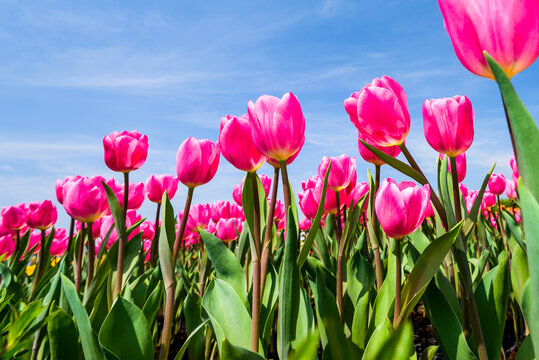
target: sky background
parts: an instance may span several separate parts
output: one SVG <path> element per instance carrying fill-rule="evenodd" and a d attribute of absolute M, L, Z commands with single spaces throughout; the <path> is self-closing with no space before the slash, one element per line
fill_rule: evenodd
<path fill-rule="evenodd" d="M 343 108 L 343 101 L 375 78 L 388 75 L 396 79 L 407 92 L 412 123 L 407 145 L 431 181 L 435 181 L 436 152 L 429 147 L 423 135 L 421 108 L 424 99 L 467 95 L 475 108 L 475 140 L 467 153 L 468 173 L 465 183 L 471 188 L 478 188 L 485 174 L 495 161 L 498 165 L 495 171 L 510 176 L 511 145 L 498 88 L 495 82 L 472 75 L 462 66 L 455 55 L 436 1 L 430 0 L 342 1 L 338 0 L 282 1 L 213 1 L 137 2 L 97 1 L 87 2 L 43 1 L 39 2 L 0 0 L 0 189 L 0 206 L 55 198 L 54 185 L 56 180 L 71 175 L 100 175 L 123 179 L 104 165 L 102 139 L 109 132 L 136 129 L 149 136 L 148 160 L 141 169 L 131 173 L 132 181 L 143 182 L 152 174 L 174 173 L 177 147 L 189 136 L 217 141 L 220 118 L 228 114 L 240 115 L 246 112 L 247 102 L 267 93 L 279 97 L 290 90 L 299 98 L 306 121 L 306 144 L 289 171 L 296 194 L 302 181 L 315 173 L 322 156 L 346 153 L 358 157 L 358 181 L 365 181 L 368 164 L 360 159 L 357 148 L 357 132 Z M 221 157 L 219 171 L 211 182 L 195 190 L 195 202 L 212 202 L 219 199 L 232 200 L 231 191 L 244 175 Z M 537 63 L 513 78 L 513 83 L 534 118 L 539 118 L 539 67 Z M 177 211 L 183 207 L 187 188 L 181 186 L 172 202 Z M 140 211 L 144 217 L 154 218 L 154 204 L 146 201 Z M 381 177 L 405 178 L 385 166 Z M 60 225 L 67 226 L 67 216 L 59 206 Z M 260 171 L 271 176 L 272 168 L 265 164 Z"/>

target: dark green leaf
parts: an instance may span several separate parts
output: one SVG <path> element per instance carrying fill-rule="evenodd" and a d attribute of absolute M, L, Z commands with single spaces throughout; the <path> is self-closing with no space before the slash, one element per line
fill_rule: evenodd
<path fill-rule="evenodd" d="M 47 327 L 51 357 L 53 359 L 64 360 L 74 360 L 79 359 L 79 350 L 78 339 L 75 325 L 71 317 L 61 309 L 59 309 L 50 314 Z"/>
<path fill-rule="evenodd" d="M 264 357 L 252 351 L 242 347 L 231 344 L 225 337 L 222 344 L 222 359 L 233 360 L 264 360 Z"/>

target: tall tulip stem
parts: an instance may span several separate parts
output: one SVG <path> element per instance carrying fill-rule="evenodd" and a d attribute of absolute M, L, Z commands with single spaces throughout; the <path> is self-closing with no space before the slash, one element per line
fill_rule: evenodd
<path fill-rule="evenodd" d="M 16 259 L 16 254 L 17 256 L 20 245 L 20 230 L 16 230 L 16 234 L 14 250 L 11 256 L 10 261 L 10 266 L 14 264 L 18 259 Z"/>
<path fill-rule="evenodd" d="M 494 216 L 504 243 L 505 250 L 509 252 L 509 249 L 507 241 L 507 237 L 503 223 L 502 213 L 500 197 L 501 196 L 497 195 L 498 215 L 499 216 Z"/>
<path fill-rule="evenodd" d="M 335 232 L 338 246 L 337 269 L 337 284 L 336 290 L 337 304 L 339 312 L 341 319 L 341 323 L 343 320 L 343 260 L 344 245 L 342 237 L 342 227 L 340 207 L 340 203 L 339 192 L 335 190 L 336 196 L 336 207 L 337 205 L 336 223 L 337 223 Z"/>
<path fill-rule="evenodd" d="M 186 199 L 186 201 L 181 221 L 179 230 L 176 236 L 173 249 L 173 268 L 175 269 L 176 264 L 179 251 L 181 243 L 186 226 L 194 192 L 194 188 L 189 187 Z"/>
<path fill-rule="evenodd" d="M 121 292 L 122 288 L 123 274 L 123 269 L 125 253 L 125 249 L 127 242 L 127 232 L 125 231 L 119 238 L 118 256 L 117 269 L 117 275 L 116 280 L 115 295 L 117 295 Z M 129 194 L 129 172 L 124 172 L 124 194 L 123 201 L 124 229 L 126 228 L 127 214 Z"/>
<path fill-rule="evenodd" d="M 260 274 L 261 269 L 260 264 L 260 204 L 259 199 L 257 177 L 256 172 L 252 172 L 250 175 L 253 194 L 254 218 L 254 232 L 253 236 L 254 244 L 251 248 L 253 272 L 252 294 L 252 321 L 251 344 L 251 350 L 258 353 L 259 344 L 260 322 L 260 287 L 261 283 Z"/>
<path fill-rule="evenodd" d="M 93 224 L 92 222 L 91 222 L 87 224 L 88 244 L 88 271 L 86 287 L 88 288 L 93 279 L 94 273 L 95 251 L 95 242 L 94 242 L 92 230 Z"/>
<path fill-rule="evenodd" d="M 45 230 L 41 230 L 41 243 L 40 248 L 38 254 L 38 258 L 36 264 L 33 285 L 32 290 L 32 294 L 34 292 L 40 280 L 40 279 L 43 275 L 44 264 L 45 240 L 46 237 Z"/>
<path fill-rule="evenodd" d="M 373 236 L 370 236 L 371 246 L 374 254 L 375 262 L 376 279 L 377 289 L 379 291 L 383 283 L 383 268 L 381 259 L 379 246 L 380 242 L 379 222 L 377 216 L 374 205 L 374 200 L 373 198 L 372 215 L 372 220 L 373 224 L 374 232 Z M 375 165 L 375 188 L 373 193 L 376 194 L 380 184 L 380 175 L 381 165 Z"/>
<path fill-rule="evenodd" d="M 291 196 L 289 179 L 287 170 L 287 166 L 286 161 L 279 161 L 282 173 L 283 191 L 284 195 L 285 215 L 286 220 L 286 224 L 288 224 L 288 208 L 290 207 L 291 203 Z"/>
<path fill-rule="evenodd" d="M 80 291 L 81 282 L 82 274 L 82 269 L 83 255 L 85 236 L 85 224 L 83 223 L 82 222 L 78 246 L 77 258 L 75 276 L 75 286 L 77 293 Z"/>
<path fill-rule="evenodd" d="M 278 189 L 279 174 L 280 170 L 279 167 L 274 167 L 274 173 L 269 210 L 267 217 L 265 232 L 264 243 L 262 250 L 261 265 L 260 297 L 262 298 L 264 291 L 268 265 L 271 252 L 271 245 L 273 229 L 273 221 Z"/>
<path fill-rule="evenodd" d="M 73 241 L 75 226 L 75 219 L 73 218 L 71 218 L 70 225 L 69 233 L 68 242 L 65 252 L 66 253 L 70 253 L 68 252 L 72 249 L 71 248 Z"/>
<path fill-rule="evenodd" d="M 456 157 L 449 157 L 450 162 L 453 188 L 453 196 L 456 221 L 458 224 L 462 219 L 460 200 L 460 195 L 458 178 L 456 162 Z"/>
<path fill-rule="evenodd" d="M 397 323 L 400 316 L 401 308 L 401 270 L 401 239 L 394 239 L 396 262 L 395 260 L 396 268 L 396 287 L 395 292 L 394 315 L 393 324 L 395 327 Z"/>
<path fill-rule="evenodd" d="M 157 262 L 158 251 L 159 227 L 159 217 L 160 215 L 161 203 L 157 203 L 156 220 L 155 219 L 154 232 L 154 236 L 152 240 L 150 252 L 151 259 L 151 263 L 152 267 L 155 267 Z"/>

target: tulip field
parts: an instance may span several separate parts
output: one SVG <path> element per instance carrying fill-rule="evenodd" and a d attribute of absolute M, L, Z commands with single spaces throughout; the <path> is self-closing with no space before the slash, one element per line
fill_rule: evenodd
<path fill-rule="evenodd" d="M 290 91 L 279 97 L 263 94 L 254 101 L 246 100 L 246 114 L 222 116 L 216 142 L 186 136 L 177 149 L 176 166 L 169 174 L 152 175 L 143 183 L 132 182 L 130 175 L 146 164 L 149 146 L 148 137 L 137 130 L 112 132 L 102 138 L 102 156 L 110 173 L 93 176 L 73 175 L 55 182 L 56 199 L 17 204 L 2 204 L 0 224 L 0 359 L 304 359 L 505 359 L 532 360 L 539 351 L 539 129 L 514 88 L 510 77 L 532 65 L 539 55 L 539 1 L 438 0 L 444 23 L 457 57 L 468 71 L 497 83 L 504 108 L 514 153 L 507 178 L 493 165 L 478 189 L 466 187 L 466 152 L 474 141 L 474 108 L 466 95 L 424 100 L 422 111 L 425 140 L 439 156 L 433 170 L 418 166 L 416 145 L 408 136 L 412 123 L 407 94 L 397 79 L 382 74 L 343 100 L 342 113 L 357 129 L 359 155 L 324 156 L 298 189 L 289 180 L 306 139 L 306 122 L 299 96 Z M 245 176 L 240 184 L 226 184 L 234 191 L 210 204 L 194 203 L 192 194 L 201 192 L 214 177 L 221 163 L 226 161 Z M 173 207 L 171 201 L 177 193 L 187 194 L 184 208 Z M 66 229 L 57 226 L 58 214 L 65 212 L 71 221 Z M 405 182 L 386 177 L 388 167 L 400 172 Z M 152 203 L 152 214 L 140 214 L 142 202 Z M 273 178 L 257 173 L 262 166 L 273 170 Z M 357 171 L 358 161 L 368 165 L 368 172 Z M 115 172 L 123 174 L 123 183 L 111 178 Z M 428 180 L 425 173 L 436 174 L 434 183 Z"/>

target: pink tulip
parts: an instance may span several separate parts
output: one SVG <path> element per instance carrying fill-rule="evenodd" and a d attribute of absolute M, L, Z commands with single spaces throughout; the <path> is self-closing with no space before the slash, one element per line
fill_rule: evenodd
<path fill-rule="evenodd" d="M 363 144 L 360 140 L 364 141 L 385 153 L 390 156 L 395 158 L 401 153 L 401 149 L 397 145 L 391 146 L 379 146 L 375 144 L 359 131 L 358 138 L 358 147 L 360 155 L 365 161 L 379 166 L 387 164 L 369 150 Z"/>
<path fill-rule="evenodd" d="M 427 205 L 427 210 L 425 216 L 427 218 L 431 218 L 435 216 L 435 213 L 431 203 L 429 203 L 428 207 Z"/>
<path fill-rule="evenodd" d="M 313 175 L 315 176 L 311 176 L 307 181 L 302 181 L 301 185 L 303 190 L 305 191 L 309 189 L 313 189 L 318 181 L 319 177 L 318 175 Z"/>
<path fill-rule="evenodd" d="M 167 191 L 169 199 L 173 198 L 177 190 L 179 179 L 174 177 L 173 175 L 151 175 L 148 179 L 144 185 L 144 193 L 148 199 L 152 202 L 157 203 L 161 203 L 164 192 Z"/>
<path fill-rule="evenodd" d="M 384 76 L 379 79 L 375 79 L 361 90 L 357 96 L 357 123 L 354 122 L 356 118 L 351 119 L 355 126 L 369 139 L 369 143 L 375 144 L 379 146 L 386 146 L 399 145 L 403 143 L 410 129 L 410 116 L 408 110 L 407 96 L 400 84 L 390 77 Z"/>
<path fill-rule="evenodd" d="M 459 183 L 463 181 L 465 179 L 467 172 L 467 164 L 465 152 L 460 154 L 455 157 L 457 173 L 457 179 Z M 452 174 L 450 159 L 448 159 L 447 162 L 447 169 L 450 174 Z M 440 159 L 443 160 L 444 155 L 443 154 L 439 154 Z"/>
<path fill-rule="evenodd" d="M 299 220 L 299 224 L 300 230 L 305 232 L 306 231 L 310 230 L 310 229 L 312 226 L 312 221 L 306 218 L 305 218 L 300 221 Z"/>
<path fill-rule="evenodd" d="M 474 191 L 474 193 L 470 192 L 467 196 L 464 196 L 465 203 L 468 213 L 470 212 L 475 201 L 477 197 L 477 195 Z"/>
<path fill-rule="evenodd" d="M 314 188 L 312 188 L 298 193 L 299 201 L 299 205 L 301 210 L 307 219 L 314 219 L 316 215 L 319 206 L 314 193 Z"/>
<path fill-rule="evenodd" d="M 55 229 L 54 237 L 51 243 L 50 250 L 51 257 L 52 256 L 62 256 L 65 252 L 67 248 L 68 240 L 68 236 L 65 229 L 59 228 L 60 229 Z"/>
<path fill-rule="evenodd" d="M 488 182 L 488 188 L 490 192 L 497 196 L 502 195 L 505 190 L 506 184 L 506 180 L 503 174 L 492 174 Z"/>
<path fill-rule="evenodd" d="M 349 192 L 348 197 L 348 201 L 347 206 L 351 207 L 359 202 L 359 201 L 363 196 L 369 192 L 369 187 L 368 183 L 364 182 L 360 183 L 357 183 L 351 191 Z M 364 206 L 366 207 L 367 206 L 367 202 L 365 202 Z"/>
<path fill-rule="evenodd" d="M 209 204 L 196 204 L 190 208 L 186 227 L 190 232 L 198 233 L 200 229 L 206 229 L 210 223 L 211 217 L 211 208 Z"/>
<path fill-rule="evenodd" d="M 142 239 L 145 240 L 152 240 L 154 236 L 155 232 L 155 226 L 153 222 L 149 221 L 144 221 L 140 226 L 139 228 L 142 233 Z"/>
<path fill-rule="evenodd" d="M 228 115 L 221 119 L 219 137 L 217 145 L 223 156 L 235 167 L 240 170 L 248 172 L 253 172 L 260 168 L 266 161 L 267 157 L 261 154 L 256 148 L 251 135 L 251 127 L 248 115 L 246 114 L 239 117 Z"/>
<path fill-rule="evenodd" d="M 510 164 L 512 171 L 512 179 L 515 185 L 515 187 L 518 187 L 519 170 L 518 167 L 515 157 L 513 156 L 510 160 Z"/>
<path fill-rule="evenodd" d="M 16 231 L 8 228 L 4 226 L 2 217 L 1 219 L 0 217 L 0 237 L 2 236 L 9 235 L 13 237 L 16 236 Z"/>
<path fill-rule="evenodd" d="M 266 199 L 269 195 L 269 193 L 272 181 L 271 178 L 270 178 L 264 174 L 259 174 L 258 176 L 264 189 L 265 195 L 266 193 Z"/>
<path fill-rule="evenodd" d="M 330 157 L 324 156 L 318 168 L 318 174 L 320 178 L 324 178 L 330 163 L 332 163 L 328 179 L 328 187 L 334 191 L 339 191 L 345 189 L 356 176 L 356 161 L 355 157 L 350 158 L 348 155 L 344 154 L 336 157 Z"/>
<path fill-rule="evenodd" d="M 40 248 L 41 248 L 41 233 L 37 231 L 31 231 L 30 234 L 27 247 L 25 251 L 25 254 L 32 250 L 34 255 L 38 253 Z"/>
<path fill-rule="evenodd" d="M 64 187 L 63 194 L 63 206 L 67 213 L 73 218 L 81 222 L 86 223 L 94 222 L 105 214 L 108 210 L 108 205 L 105 191 L 101 183 L 102 177 L 97 176 L 92 178 L 82 177 L 76 180 L 68 182 Z"/>
<path fill-rule="evenodd" d="M 496 204 L 496 195 L 491 192 L 487 191 L 485 191 L 483 196 L 481 205 L 481 209 L 484 210 L 493 206 Z"/>
<path fill-rule="evenodd" d="M 521 223 L 521 214 L 520 209 L 517 209 L 515 212 L 515 219 L 517 223 Z"/>
<path fill-rule="evenodd" d="M 507 180 L 506 183 L 505 193 L 508 198 L 511 199 L 516 200 L 517 198 L 517 196 L 515 184 L 512 180 Z"/>
<path fill-rule="evenodd" d="M 474 112 L 470 100 L 465 96 L 455 96 L 452 98 L 448 98 L 425 100 L 423 107 L 423 122 L 425 138 L 431 147 L 435 150 L 450 157 L 454 157 L 465 152 L 472 145 L 474 134 Z"/>
<path fill-rule="evenodd" d="M 254 143 L 259 152 L 269 158 L 281 161 L 286 161 L 297 153 L 298 153 L 304 141 L 305 125 L 305 121 L 299 101 L 293 94 L 289 92 L 283 95 L 282 99 L 273 96 L 265 95 L 259 97 L 255 103 L 249 100 L 248 108 L 249 121 L 251 125 L 251 132 Z"/>
<path fill-rule="evenodd" d="M 385 179 L 380 186 L 375 199 L 375 210 L 381 226 L 387 235 L 396 239 L 400 239 L 414 232 L 420 226 L 429 210 L 430 202 L 430 188 L 428 184 L 422 187 L 416 186 L 413 182 L 405 181 L 397 184 L 393 179 Z"/>
<path fill-rule="evenodd" d="M 152 240 L 146 240 L 144 241 L 143 242 L 143 251 L 144 251 L 146 255 L 145 256 L 144 262 L 147 263 L 150 261 L 151 255 L 150 248 L 151 250 Z"/>
<path fill-rule="evenodd" d="M 107 245 L 107 249 L 111 249 L 110 248 L 118 238 L 117 228 L 114 225 L 114 220 L 112 215 L 106 215 L 103 219 L 100 229 L 100 238 L 104 240 L 106 236 L 112 227 L 113 229 L 108 240 Z M 126 215 L 126 229 L 128 229 L 137 222 L 141 220 L 141 216 L 135 212 L 137 210 L 128 210 Z M 128 240 L 130 240 L 135 236 L 141 232 L 140 226 L 131 232 Z"/>
<path fill-rule="evenodd" d="M 493 228 L 498 229 L 498 225 L 495 217 L 494 216 L 490 216 L 490 222 Z"/>
<path fill-rule="evenodd" d="M 324 212 L 333 214 L 337 214 L 336 193 L 327 188 L 325 200 L 324 205 Z M 323 189 L 324 181 L 319 177 L 315 186 L 313 190 L 314 196 L 316 203 L 320 203 Z M 347 195 L 345 190 L 340 190 L 339 195 L 340 207 L 342 208 L 347 202 Z"/>
<path fill-rule="evenodd" d="M 27 217 L 27 213 L 25 207 L 21 204 L 17 205 L 8 207 L 3 207 L 1 211 L 2 221 L 4 227 L 10 230 L 21 230 L 26 224 Z"/>
<path fill-rule="evenodd" d="M 231 218 L 229 219 L 221 219 L 217 222 L 215 231 L 218 238 L 224 242 L 229 242 L 233 240 L 237 239 L 238 235 L 241 231 L 241 222 L 236 218 Z"/>
<path fill-rule="evenodd" d="M 57 180 L 55 186 L 56 195 L 57 199 L 60 204 L 63 204 L 63 189 L 65 185 L 67 182 L 79 179 L 81 176 L 76 175 L 78 176 L 69 176 L 67 177 L 63 180 Z"/>
<path fill-rule="evenodd" d="M 201 140 L 190 137 L 180 145 L 177 153 L 176 164 L 177 174 L 180 182 L 190 188 L 193 188 L 208 183 L 214 177 L 218 167 L 220 155 L 218 148 L 209 140 Z"/>
<path fill-rule="evenodd" d="M 469 192 L 467 186 L 463 183 L 461 183 L 463 182 L 459 183 L 459 188 L 461 192 L 463 197 L 469 196 L 468 195 Z M 458 172 L 458 165 L 457 167 L 457 174 Z"/>
<path fill-rule="evenodd" d="M 240 206 L 242 206 L 242 197 L 243 185 L 243 181 L 242 183 L 235 186 L 232 193 L 233 200 Z"/>
<path fill-rule="evenodd" d="M 241 184 L 235 186 L 233 190 L 233 194 L 232 195 L 235 202 L 240 206 L 242 206 L 242 196 L 245 178 L 244 178 L 241 183 Z M 272 179 L 267 176 L 264 174 L 259 174 L 258 176 L 263 188 L 267 198 L 269 195 Z"/>
<path fill-rule="evenodd" d="M 221 219 L 228 219 L 233 218 L 240 217 L 241 212 L 241 208 L 235 204 L 223 200 L 219 200 L 214 202 L 211 206 L 211 218 L 214 223 L 217 223 Z"/>
<path fill-rule="evenodd" d="M 445 27 L 450 37 L 457 56 L 461 62 L 468 70 L 477 75 L 493 79 L 494 77 L 483 54 L 483 50 L 487 52 L 498 62 L 509 78 L 531 65 L 539 55 L 539 3 L 535 0 L 438 0 L 444 20 Z"/>
<path fill-rule="evenodd" d="M 148 152 L 148 139 L 146 135 L 142 135 L 138 131 L 134 130 L 135 131 L 124 131 L 120 133 L 116 132 L 111 133 L 103 138 L 104 153 L 105 163 L 111 170 L 124 173 L 139 169 L 143 165 L 146 160 Z"/>
<path fill-rule="evenodd" d="M 280 200 L 276 200 L 276 202 L 274 212 L 274 222 L 278 223 L 283 219 L 285 218 L 285 210 L 284 205 Z"/>
<path fill-rule="evenodd" d="M 144 201 L 144 183 L 130 183 L 129 185 L 128 204 L 127 209 L 138 210 L 141 206 Z M 120 206 L 123 210 L 124 207 L 123 203 L 124 199 L 124 188 L 122 185 L 116 193 Z"/>
<path fill-rule="evenodd" d="M 28 204 L 27 221 L 28 226 L 31 228 L 43 230 L 47 229 L 51 227 L 56 223 L 57 217 L 57 212 L 56 207 L 51 200 L 45 200 L 42 202 L 31 202 Z"/>
<path fill-rule="evenodd" d="M 0 236 L 0 258 L 4 257 L 5 259 L 10 258 L 13 253 L 15 250 L 15 241 L 14 241 L 12 236 L 8 235 L 2 235 L 4 236 Z"/>

